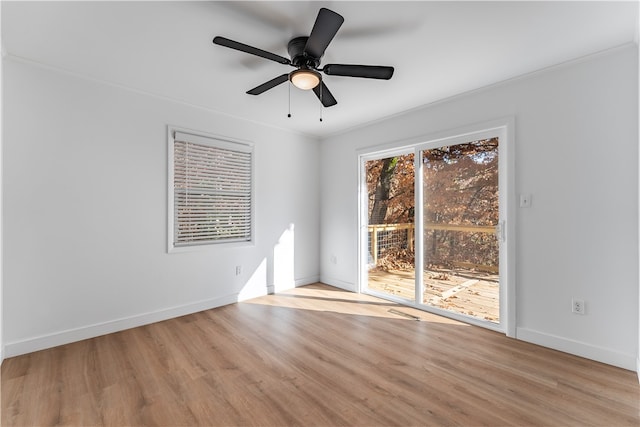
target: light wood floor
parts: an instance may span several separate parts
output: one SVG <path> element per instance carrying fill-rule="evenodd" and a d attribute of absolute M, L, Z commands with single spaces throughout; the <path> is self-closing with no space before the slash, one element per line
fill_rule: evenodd
<path fill-rule="evenodd" d="M 370 297 L 349 293 L 319 284 L 154 324 L 5 360 L 2 369 L 2 426 L 55 425 L 117 425 L 300 426 L 453 425 L 640 426 L 640 387 L 635 373 L 510 339 L 498 333 L 430 315 Z M 408 319 L 397 312 L 420 316 L 420 321 Z"/>

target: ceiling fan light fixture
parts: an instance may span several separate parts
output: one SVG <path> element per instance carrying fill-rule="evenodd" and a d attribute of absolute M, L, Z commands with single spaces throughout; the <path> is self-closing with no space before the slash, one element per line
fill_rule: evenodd
<path fill-rule="evenodd" d="M 290 73 L 289 79 L 293 85 L 300 89 L 305 90 L 310 90 L 316 87 L 321 82 L 321 77 L 319 73 L 311 69 L 301 68 Z"/>

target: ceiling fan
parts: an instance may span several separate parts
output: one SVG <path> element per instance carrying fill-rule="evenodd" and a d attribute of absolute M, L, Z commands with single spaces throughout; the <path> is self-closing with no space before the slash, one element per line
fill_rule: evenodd
<path fill-rule="evenodd" d="M 328 64 L 320 68 L 321 59 L 327 47 L 334 37 L 344 21 L 343 17 L 337 13 L 325 8 L 321 8 L 309 36 L 297 37 L 289 41 L 288 46 L 289 59 L 267 51 L 219 36 L 213 38 L 213 43 L 219 45 L 254 55 L 296 68 L 293 72 L 283 74 L 248 91 L 247 94 L 258 95 L 283 83 L 288 80 L 295 86 L 304 90 L 313 90 L 325 108 L 338 104 L 336 100 L 322 80 L 320 72 L 329 75 L 390 80 L 395 68 L 388 66 L 356 65 L 342 64 Z"/>

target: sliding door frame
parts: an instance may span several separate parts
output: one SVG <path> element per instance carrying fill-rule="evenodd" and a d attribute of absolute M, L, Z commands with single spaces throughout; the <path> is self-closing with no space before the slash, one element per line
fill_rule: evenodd
<path fill-rule="evenodd" d="M 427 311 L 505 333 L 509 337 L 516 338 L 516 281 L 515 254 L 516 241 L 515 206 L 516 197 L 515 188 L 515 156 L 514 117 L 508 117 L 445 131 L 375 147 L 363 148 L 357 152 L 359 173 L 358 216 L 358 292 L 365 292 L 380 296 L 375 292 L 367 292 L 368 234 L 366 167 L 366 161 L 414 152 L 415 168 L 415 231 L 416 235 L 415 256 L 415 296 L 414 301 L 391 297 L 384 294 L 384 298 Z M 422 304 L 423 284 L 423 197 L 423 176 L 421 154 L 422 150 L 448 145 L 452 145 L 490 138 L 499 137 L 499 195 L 500 253 L 499 266 L 500 288 L 500 323 L 496 324 L 466 316 Z"/>

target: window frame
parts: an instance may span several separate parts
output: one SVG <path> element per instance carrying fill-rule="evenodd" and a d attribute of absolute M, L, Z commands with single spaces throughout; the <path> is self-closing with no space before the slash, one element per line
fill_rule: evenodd
<path fill-rule="evenodd" d="M 167 253 L 174 253 L 210 250 L 216 248 L 242 247 L 255 246 L 256 237 L 255 232 L 255 200 L 255 147 L 252 142 L 216 135 L 200 131 L 173 126 L 167 126 L 167 249 Z M 250 153 L 250 169 L 251 173 L 250 184 L 250 239 L 241 241 L 235 240 L 231 241 L 227 240 L 211 241 L 204 243 L 175 246 L 175 191 L 174 184 L 176 132 L 193 136 L 196 143 L 208 145 L 218 148 L 232 150 L 236 147 L 240 150 Z"/>

